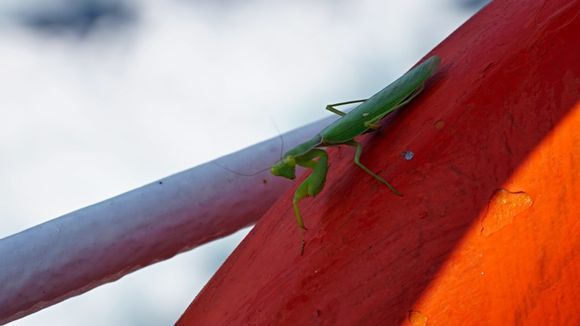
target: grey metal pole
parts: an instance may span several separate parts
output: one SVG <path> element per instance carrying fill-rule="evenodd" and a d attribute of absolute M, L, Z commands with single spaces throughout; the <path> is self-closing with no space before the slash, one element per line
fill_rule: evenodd
<path fill-rule="evenodd" d="M 276 199 L 291 187 L 293 183 L 271 176 L 268 170 L 252 176 L 242 176 L 231 171 L 246 173 L 261 169 L 280 158 L 280 138 L 273 138 L 219 159 L 176 174 L 115 197 L 57 218 L 0 240 L 0 323 L 7 323 L 121 277 L 126 274 L 213 240 L 230 234 L 257 221 Z M 309 138 L 333 119 L 327 118 L 283 135 L 284 141 L 289 148 Z"/>

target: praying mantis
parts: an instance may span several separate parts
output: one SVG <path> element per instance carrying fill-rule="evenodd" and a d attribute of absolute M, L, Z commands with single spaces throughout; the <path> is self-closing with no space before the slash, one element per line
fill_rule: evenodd
<path fill-rule="evenodd" d="M 423 90 L 425 82 L 433 75 L 439 64 L 440 60 L 439 56 L 431 56 L 386 87 L 371 97 L 365 100 L 356 100 L 327 105 L 326 109 L 340 116 L 340 118 L 325 128 L 311 139 L 288 150 L 278 162 L 271 167 L 271 174 L 293 180 L 295 176 L 296 165 L 312 170 L 311 174 L 301 183 L 295 192 L 293 200 L 293 208 L 298 225 L 301 229 L 306 230 L 298 205 L 302 199 L 309 196 L 314 197 L 323 190 L 328 170 L 328 154 L 322 147 L 345 145 L 356 147 L 354 159 L 355 164 L 363 170 L 385 185 L 396 195 L 403 196 L 391 184 L 361 163 L 362 145 L 353 138 L 375 130 L 379 127 L 379 121 L 392 112 L 407 104 Z M 356 103 L 362 103 L 348 113 L 335 109 L 338 106 Z"/>

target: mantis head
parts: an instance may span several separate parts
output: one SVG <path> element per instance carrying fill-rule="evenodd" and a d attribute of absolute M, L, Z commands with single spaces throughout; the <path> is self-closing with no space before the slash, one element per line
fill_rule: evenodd
<path fill-rule="evenodd" d="M 295 172 L 296 162 L 293 156 L 289 155 L 284 157 L 284 158 L 272 166 L 271 173 L 276 176 L 281 176 L 293 180 L 295 177 Z"/>

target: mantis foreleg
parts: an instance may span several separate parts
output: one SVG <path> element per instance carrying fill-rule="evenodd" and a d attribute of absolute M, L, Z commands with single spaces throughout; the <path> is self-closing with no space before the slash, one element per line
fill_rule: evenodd
<path fill-rule="evenodd" d="M 394 193 L 399 196 L 403 195 L 397 190 L 388 182 L 378 175 L 373 172 L 365 166 L 360 162 L 360 157 L 362 153 L 362 145 L 359 143 L 353 140 L 351 140 L 351 141 L 346 144 L 352 146 L 356 147 L 356 150 L 354 160 L 355 164 L 359 166 L 359 167 L 379 181 L 387 186 Z"/>
<path fill-rule="evenodd" d="M 295 162 L 299 165 L 313 170 L 311 174 L 307 177 L 297 189 L 294 196 L 293 203 L 294 211 L 299 227 L 306 230 L 298 206 L 299 201 L 305 197 L 318 195 L 317 194 L 323 189 L 326 178 L 328 167 L 328 155 L 324 150 L 318 149 L 312 149 L 312 150 L 297 158 Z"/>

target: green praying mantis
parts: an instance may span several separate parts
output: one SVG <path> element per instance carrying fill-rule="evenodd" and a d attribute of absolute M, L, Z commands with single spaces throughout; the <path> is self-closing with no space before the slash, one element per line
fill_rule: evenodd
<path fill-rule="evenodd" d="M 354 159 L 355 164 L 379 181 L 387 186 L 395 195 L 403 196 L 391 184 L 361 163 L 362 146 L 354 138 L 365 133 L 374 131 L 379 127 L 379 121 L 390 113 L 407 104 L 423 90 L 425 82 L 435 72 L 440 61 L 439 56 L 432 56 L 406 73 L 401 77 L 368 99 L 343 102 L 327 105 L 326 109 L 340 116 L 340 118 L 325 128 L 311 139 L 287 151 L 279 161 L 271 167 L 271 174 L 293 180 L 295 176 L 296 165 L 312 170 L 311 174 L 301 183 L 295 192 L 293 200 L 294 213 L 299 227 L 306 230 L 298 205 L 303 198 L 310 196 L 314 197 L 321 192 L 324 186 L 328 169 L 328 153 L 322 147 L 345 145 L 356 147 Z M 356 103 L 362 103 L 348 113 L 336 109 L 337 106 Z"/>

